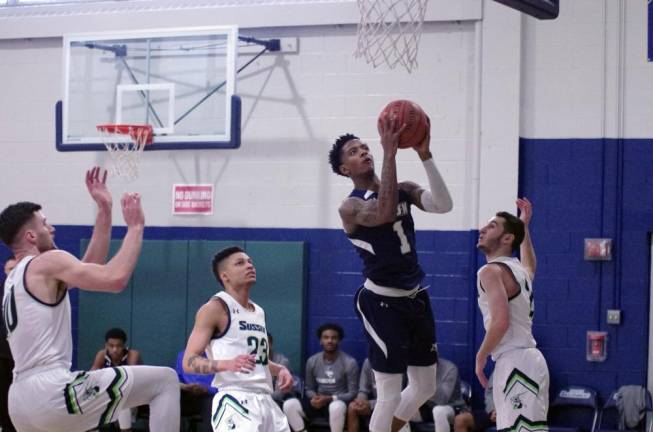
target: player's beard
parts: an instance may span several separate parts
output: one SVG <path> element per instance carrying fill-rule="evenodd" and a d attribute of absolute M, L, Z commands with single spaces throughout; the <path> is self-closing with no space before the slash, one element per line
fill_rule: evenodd
<path fill-rule="evenodd" d="M 55 243 L 53 238 L 51 238 L 47 241 L 41 242 L 41 244 L 37 245 L 37 249 L 38 249 L 40 253 L 43 253 L 51 250 L 58 249 L 58 248 Z"/>
<path fill-rule="evenodd" d="M 486 254 L 490 253 L 498 248 L 499 244 L 499 238 L 491 239 L 489 239 L 485 238 L 482 245 L 479 241 L 477 248 Z"/>

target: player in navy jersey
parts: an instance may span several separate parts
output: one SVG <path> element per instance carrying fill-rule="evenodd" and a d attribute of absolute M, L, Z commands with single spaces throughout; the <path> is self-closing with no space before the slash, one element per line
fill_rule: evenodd
<path fill-rule="evenodd" d="M 389 115 L 381 119 L 381 143 L 383 150 L 381 178 L 376 175 L 372 156 L 367 145 L 354 135 L 346 134 L 337 139 L 328 156 L 334 173 L 351 178 L 355 188 L 339 209 L 344 229 L 363 261 L 365 282 L 356 295 L 356 310 L 364 325 L 370 346 L 369 355 L 377 384 L 377 404 L 370 422 L 370 432 L 398 432 L 417 411 L 419 407 L 435 393 L 437 353 L 434 322 L 428 295 L 421 286 L 424 273 L 417 260 L 414 225 L 411 213 L 411 204 L 431 213 L 448 213 L 452 208 L 452 201 L 446 185 L 436 167 L 430 151 L 430 134 L 414 149 L 422 161 L 429 181 L 429 191 L 412 182 L 397 182 L 395 158 L 400 134 L 406 128 Z M 410 382 L 402 393 L 402 375 L 405 371 Z"/>

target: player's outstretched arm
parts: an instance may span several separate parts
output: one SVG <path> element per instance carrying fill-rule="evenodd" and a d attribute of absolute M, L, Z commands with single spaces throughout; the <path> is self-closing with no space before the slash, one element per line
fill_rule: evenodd
<path fill-rule="evenodd" d="M 400 133 L 405 129 L 406 125 L 399 126 L 394 118 L 390 116 L 384 116 L 381 120 L 381 143 L 384 150 L 381 177 L 377 200 L 364 201 L 354 197 L 346 199 L 339 209 L 340 215 L 346 232 L 351 233 L 359 226 L 371 227 L 393 222 L 396 217 L 398 198 L 395 155 L 397 151 Z"/>
<path fill-rule="evenodd" d="M 128 228 L 120 249 L 117 253 L 107 264 L 103 265 L 82 262 L 67 252 L 60 250 L 52 250 L 42 254 L 36 258 L 30 269 L 34 276 L 46 280 L 54 279 L 62 282 L 68 286 L 91 291 L 118 292 L 123 290 L 132 274 L 136 264 L 141 249 L 144 226 L 144 219 L 139 194 L 125 194 L 121 201 L 124 218 Z"/>
<path fill-rule="evenodd" d="M 88 191 L 93 200 L 97 204 L 98 210 L 92 235 L 86 251 L 82 260 L 83 262 L 101 264 L 105 264 L 109 248 L 111 238 L 112 210 L 112 197 L 106 186 L 107 171 L 102 172 L 101 168 L 96 166 L 86 172 L 85 183 Z"/>
<path fill-rule="evenodd" d="M 496 265 L 487 265 L 480 272 L 479 276 L 481 281 L 481 285 L 485 291 L 488 299 L 488 303 L 491 321 L 476 356 L 476 363 L 475 372 L 482 386 L 487 388 L 487 378 L 484 372 L 487 358 L 500 342 L 509 327 L 509 308 L 507 291 L 501 275 L 502 269 Z"/>
<path fill-rule="evenodd" d="M 530 233 L 529 226 L 532 215 L 532 203 L 525 197 L 517 200 L 516 203 L 520 212 L 519 218 L 524 222 L 525 234 L 524 238 L 520 246 L 520 253 L 521 261 L 523 265 L 529 273 L 531 281 L 534 279 L 537 263 L 536 257 Z"/>
<path fill-rule="evenodd" d="M 381 223 L 388 223 L 394 221 L 396 215 L 396 211 L 398 200 L 396 164 L 395 158 L 399 142 L 399 137 L 406 127 L 406 124 L 399 125 L 395 117 L 388 114 L 381 119 L 381 144 L 383 148 L 383 159 L 378 197 L 377 217 Z"/>
<path fill-rule="evenodd" d="M 411 195 L 411 201 L 419 208 L 425 211 L 433 213 L 446 213 L 452 210 L 453 206 L 453 202 L 450 194 L 445 182 L 435 164 L 430 148 L 430 130 L 422 142 L 414 148 L 423 164 L 426 172 L 429 184 L 429 190 L 425 190 L 413 183 L 406 182 L 406 187 L 411 187 L 408 191 Z"/>

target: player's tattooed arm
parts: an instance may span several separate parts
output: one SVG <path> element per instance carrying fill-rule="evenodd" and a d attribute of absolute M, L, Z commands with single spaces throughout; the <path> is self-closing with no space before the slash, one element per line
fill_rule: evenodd
<path fill-rule="evenodd" d="M 220 333 L 225 329 L 228 321 L 228 316 L 222 301 L 216 300 L 210 300 L 201 307 L 196 314 L 194 327 L 188 340 L 182 363 L 184 371 L 188 373 L 205 374 L 211 374 L 217 372 L 217 364 L 213 364 L 211 360 L 204 357 L 203 354 L 210 342 L 212 337 L 216 332 Z"/>
<path fill-rule="evenodd" d="M 380 185 L 378 193 L 378 202 L 377 215 L 382 223 L 388 223 L 394 221 L 396 214 L 396 210 L 398 201 L 396 159 L 395 158 L 398 147 L 399 137 L 407 125 L 400 125 L 393 116 L 385 116 L 381 121 L 381 144 L 383 148 L 383 161 L 382 165 Z"/>
<path fill-rule="evenodd" d="M 351 197 L 344 201 L 339 210 L 345 231 L 351 233 L 355 231 L 356 227 L 361 226 L 371 227 L 380 225 L 387 222 L 385 220 L 379 217 L 378 204 L 377 200 L 364 201 L 355 197 Z"/>
<path fill-rule="evenodd" d="M 199 355 L 191 355 L 187 360 L 187 369 L 192 371 L 197 374 L 211 374 L 217 371 L 216 362 L 203 357 Z"/>
<path fill-rule="evenodd" d="M 234 372 L 247 373 L 251 372 L 255 366 L 255 355 L 243 354 L 232 359 L 220 360 L 211 360 L 199 355 L 193 355 L 188 358 L 185 369 L 197 374 L 211 374 L 228 371 Z"/>

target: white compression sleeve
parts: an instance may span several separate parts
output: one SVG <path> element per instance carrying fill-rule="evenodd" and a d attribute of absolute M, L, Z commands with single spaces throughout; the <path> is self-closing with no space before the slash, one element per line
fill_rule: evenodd
<path fill-rule="evenodd" d="M 451 197 L 447 187 L 434 162 L 433 157 L 423 161 L 423 165 L 427 174 L 430 190 L 424 190 L 421 196 L 421 202 L 425 211 L 435 213 L 445 213 L 451 210 L 453 206 Z"/>

